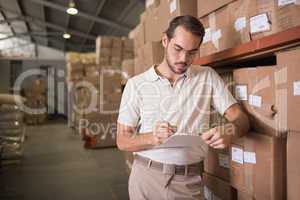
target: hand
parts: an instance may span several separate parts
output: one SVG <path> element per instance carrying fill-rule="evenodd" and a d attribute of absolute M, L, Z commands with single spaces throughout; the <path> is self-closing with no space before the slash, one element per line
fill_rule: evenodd
<path fill-rule="evenodd" d="M 173 126 L 171 125 L 167 122 L 158 121 L 155 125 L 153 132 L 154 144 L 154 146 L 159 145 L 165 142 L 170 136 L 174 134 L 177 130 L 176 126 Z"/>
<path fill-rule="evenodd" d="M 226 124 L 226 125 L 213 128 L 206 132 L 201 135 L 203 136 L 201 136 L 205 143 L 207 144 L 211 147 L 217 149 L 223 149 L 229 146 L 230 143 L 232 138 L 234 135 L 234 128 L 235 128 L 233 124 L 229 123 L 230 124 Z"/>

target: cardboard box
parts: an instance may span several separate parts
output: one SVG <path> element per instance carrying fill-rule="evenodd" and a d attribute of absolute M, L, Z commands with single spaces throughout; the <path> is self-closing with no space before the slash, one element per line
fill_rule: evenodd
<path fill-rule="evenodd" d="M 163 22 L 167 22 L 169 18 L 168 13 L 166 14 L 165 18 L 161 18 L 160 15 L 160 9 L 158 8 L 155 9 L 147 10 L 146 14 L 145 25 L 145 43 L 161 41 L 163 34 L 163 33 L 167 28 L 167 23 L 162 24 L 164 23 Z"/>
<path fill-rule="evenodd" d="M 191 15 L 197 17 L 197 0 L 169 0 L 171 1 L 163 0 L 165 1 L 161 1 L 158 7 L 150 10 L 147 10 L 146 14 L 145 25 L 145 30 L 146 42 L 160 41 L 162 38 L 163 33 L 165 32 L 168 27 L 169 21 L 175 17 L 177 16 L 184 15 Z"/>
<path fill-rule="evenodd" d="M 292 200 L 296 200 L 300 199 L 300 192 L 299 188 L 300 182 L 300 170 L 299 166 L 300 160 L 299 152 L 300 140 L 300 136 L 299 132 L 290 132 L 288 136 L 287 143 L 287 199 Z"/>
<path fill-rule="evenodd" d="M 240 43 L 245 43 L 251 41 L 250 34 L 250 17 L 254 16 L 256 12 L 256 0 L 236 0 L 228 4 L 228 5 L 230 9 L 232 20 L 232 25 L 234 28 L 236 32 L 236 36 Z"/>
<path fill-rule="evenodd" d="M 204 26 L 205 30 L 205 35 L 202 43 L 200 47 L 200 57 L 205 56 L 211 54 L 230 48 L 237 46 L 241 43 L 239 35 L 234 28 L 233 23 L 232 13 L 233 11 L 231 6 L 225 6 L 221 8 L 200 19 Z"/>
<path fill-rule="evenodd" d="M 236 98 L 241 101 L 245 109 L 250 114 L 251 124 L 254 129 L 261 132 L 266 131 L 271 134 L 277 136 L 283 136 L 289 130 L 298 131 L 300 130 L 300 126 L 297 120 L 297 115 L 300 111 L 299 104 L 300 106 L 300 93 L 299 87 L 300 75 L 298 65 L 299 61 L 300 49 L 293 49 L 287 51 L 281 52 L 277 54 L 277 66 L 250 68 L 246 68 L 234 70 L 234 78 L 236 82 Z M 271 130 L 276 130 L 275 132 Z"/>
<path fill-rule="evenodd" d="M 213 200 L 217 199 L 228 200 L 236 200 L 237 198 L 237 192 L 234 188 L 233 189 L 229 183 L 218 178 L 210 175 L 206 173 L 203 174 L 204 190 L 204 195 L 206 200 Z"/>
<path fill-rule="evenodd" d="M 300 112 L 300 71 L 299 67 L 300 59 L 300 48 L 295 48 L 297 49 L 293 49 L 281 52 L 277 54 L 277 66 L 275 75 L 276 85 L 276 90 L 277 92 L 276 97 L 277 101 L 281 102 L 280 106 L 277 106 L 278 113 L 282 113 L 279 119 L 280 125 L 283 129 L 287 129 L 291 131 L 296 131 L 294 132 L 300 131 L 300 124 L 298 119 L 298 115 Z"/>
<path fill-rule="evenodd" d="M 204 171 L 209 174 L 217 177 L 225 181 L 229 181 L 230 180 L 229 171 L 229 167 L 230 157 L 228 149 L 226 150 L 219 150 L 211 148 L 209 148 L 208 153 L 205 159 L 204 164 Z"/>
<path fill-rule="evenodd" d="M 129 59 L 127 60 L 123 60 L 121 68 L 122 72 L 122 79 L 128 80 L 130 78 L 134 76 L 134 61 L 133 59 Z"/>
<path fill-rule="evenodd" d="M 171 19 L 177 16 L 186 15 L 190 15 L 196 17 L 197 17 L 197 0 L 173 0 L 169 1 L 169 11 Z"/>
<path fill-rule="evenodd" d="M 286 195 L 286 144 L 286 139 L 273 137 L 253 132 L 249 132 L 246 136 L 233 141 L 231 146 L 230 177 L 231 185 L 239 191 L 244 191 L 248 194 L 256 199 L 273 200 L 277 200 L 285 199 Z"/>
<path fill-rule="evenodd" d="M 203 0 L 198 0 L 197 3 L 198 12 L 197 14 L 198 18 L 202 17 L 209 14 L 210 13 L 220 8 L 233 1 L 234 0 L 209 0 L 211 1 Z"/>
<path fill-rule="evenodd" d="M 141 49 L 143 54 L 142 57 L 144 62 L 144 66 L 147 68 L 148 68 L 155 64 L 159 64 L 162 62 L 164 55 L 164 49 L 161 43 L 162 42 L 150 42 L 146 44 Z"/>
<path fill-rule="evenodd" d="M 286 110 L 280 109 L 277 108 L 281 108 L 284 102 L 277 97 L 278 93 L 275 89 L 275 71 L 277 66 L 269 66 L 267 67 L 245 68 L 234 70 L 235 90 L 236 99 L 240 101 L 245 109 L 249 116 L 251 127 L 255 130 L 261 133 L 267 133 L 271 135 L 271 136 L 284 137 L 286 133 L 286 127 L 283 127 L 281 121 L 285 118 L 286 114 Z"/>
<path fill-rule="evenodd" d="M 250 31 L 252 39 L 258 39 L 262 37 L 276 33 L 287 29 L 293 27 L 300 25 L 300 6 L 296 2 L 290 1 L 276 1 L 274 0 L 270 1 L 256 0 L 257 5 L 256 15 L 250 18 Z"/>

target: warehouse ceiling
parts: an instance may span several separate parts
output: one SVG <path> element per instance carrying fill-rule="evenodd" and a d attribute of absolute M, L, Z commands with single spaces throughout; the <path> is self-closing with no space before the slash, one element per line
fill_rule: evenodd
<path fill-rule="evenodd" d="M 78 15 L 70 15 L 65 12 L 69 6 L 70 0 L 0 0 L 0 26 L 1 24 L 0 34 L 8 36 L 0 40 L 4 40 L 17 37 L 22 39 L 29 40 L 34 43 L 50 47 L 64 51 L 79 51 L 83 52 L 95 50 L 95 36 L 102 35 L 127 36 L 130 30 L 134 28 L 139 22 L 139 16 L 144 10 L 145 4 L 144 0 L 73 0 L 78 11 Z M 71 39 L 65 39 L 61 36 L 65 33 L 71 34 Z M 4 26 L 8 28 L 3 29 Z"/>

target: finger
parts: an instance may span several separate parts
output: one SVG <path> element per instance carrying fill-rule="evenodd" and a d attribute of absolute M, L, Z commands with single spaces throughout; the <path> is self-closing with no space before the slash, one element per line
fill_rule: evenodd
<path fill-rule="evenodd" d="M 224 140 L 225 139 L 221 138 L 216 141 L 210 144 L 211 147 L 215 147 L 219 145 L 224 144 Z"/>
<path fill-rule="evenodd" d="M 204 141 L 207 141 L 214 135 L 215 129 L 211 129 L 208 131 L 203 133 L 201 136 Z"/>
<path fill-rule="evenodd" d="M 214 134 L 207 142 L 209 145 L 215 142 L 221 138 L 221 137 L 219 132 L 215 132 Z"/>
<path fill-rule="evenodd" d="M 161 132 L 161 133 L 157 135 L 157 137 L 162 138 L 167 138 L 174 134 L 175 133 L 170 130 L 165 130 L 167 131 Z"/>
<path fill-rule="evenodd" d="M 226 145 L 225 144 L 221 144 L 216 146 L 215 145 L 214 149 L 222 149 L 226 148 Z"/>

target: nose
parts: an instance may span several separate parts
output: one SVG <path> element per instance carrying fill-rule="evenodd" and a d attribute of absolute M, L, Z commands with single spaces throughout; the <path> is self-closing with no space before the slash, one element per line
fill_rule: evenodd
<path fill-rule="evenodd" d="M 182 51 L 180 55 L 180 62 L 186 63 L 188 60 L 188 53 L 183 51 Z"/>

